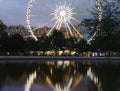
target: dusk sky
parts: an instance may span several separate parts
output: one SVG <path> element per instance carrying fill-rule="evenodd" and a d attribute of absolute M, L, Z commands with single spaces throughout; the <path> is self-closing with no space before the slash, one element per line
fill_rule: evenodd
<path fill-rule="evenodd" d="M 0 0 L 0 19 L 7 25 L 16 25 L 20 24 L 25 25 L 26 24 L 25 20 L 26 16 L 25 17 L 26 13 L 26 9 L 28 1 L 29 0 Z"/>
<path fill-rule="evenodd" d="M 29 0 L 0 0 L 0 20 L 1 20 L 7 25 L 18 25 L 20 24 L 26 26 L 26 13 L 27 7 Z M 75 4 L 76 3 L 80 2 L 79 3 L 79 5 L 75 5 L 77 8 L 77 6 L 81 6 L 80 9 L 81 7 L 81 11 L 85 8 L 87 7 L 85 6 L 89 7 L 87 6 L 91 4 L 90 3 L 89 1 L 91 0 L 76 0 Z M 41 2 L 45 4 L 45 5 L 52 6 L 50 7 L 55 6 L 52 4 L 54 4 L 53 2 L 57 3 L 56 2 L 56 1 L 59 2 L 56 0 L 38 0 L 40 4 Z M 36 4 L 35 8 L 39 10 L 39 12 L 42 12 L 42 8 L 39 7 L 39 5 L 37 6 Z M 49 13 L 46 11 L 48 10 L 44 11 L 44 13 Z M 40 20 L 43 22 L 45 20 L 41 20 L 43 19 L 45 18 L 43 18 Z M 65 1 L 69 1 L 71 0 L 67 0 Z M 36 21 L 34 22 L 39 22 L 37 21 Z M 36 20 L 38 20 L 37 18 Z M 86 3 L 88 4 L 85 4 Z"/>

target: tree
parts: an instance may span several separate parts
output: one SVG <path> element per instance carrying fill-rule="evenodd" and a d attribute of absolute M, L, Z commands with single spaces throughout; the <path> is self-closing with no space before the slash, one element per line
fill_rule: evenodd
<path fill-rule="evenodd" d="M 6 29 L 7 26 L 0 20 L 0 35 L 2 31 L 3 33 L 5 28 Z"/>
<path fill-rule="evenodd" d="M 31 38 L 27 38 L 26 43 L 26 48 L 25 46 L 27 52 L 28 51 L 36 51 L 37 49 L 38 44 L 36 40 L 35 42 L 35 39 Z"/>
<path fill-rule="evenodd" d="M 9 44 L 8 45 L 9 41 L 9 37 L 7 33 L 6 32 L 2 32 L 0 36 L 0 50 L 6 52 L 8 50 Z"/>
<path fill-rule="evenodd" d="M 52 48 L 56 50 L 54 51 L 61 50 L 64 48 L 65 44 L 65 38 L 62 32 L 58 31 L 59 30 L 54 30 L 52 35 L 49 37 L 51 41 Z"/>
<path fill-rule="evenodd" d="M 39 40 L 37 41 L 38 45 L 38 50 L 43 51 L 43 53 L 46 51 L 51 50 L 51 46 L 50 39 L 48 36 L 43 36 L 37 39 Z"/>
<path fill-rule="evenodd" d="M 70 38 L 66 38 L 66 44 L 65 45 L 66 49 L 70 50 L 71 51 L 75 50 L 75 47 L 76 43 L 75 45 L 76 39 L 75 37 L 68 37 Z"/>
<path fill-rule="evenodd" d="M 88 50 L 88 45 L 86 40 L 83 39 L 77 43 L 76 46 L 76 51 L 79 52 L 87 52 Z"/>
<path fill-rule="evenodd" d="M 109 33 L 113 32 L 120 31 L 120 27 L 119 29 L 120 25 L 120 6 L 119 8 L 120 3 L 117 2 L 120 0 L 116 1 L 118 0 L 102 0 L 102 14 L 103 12 L 102 16 L 102 20 L 100 23 L 98 20 L 98 14 L 95 13 L 99 11 L 97 11 L 97 6 L 96 8 L 95 6 L 93 11 L 91 11 L 94 17 L 90 19 L 86 19 L 82 22 L 85 26 L 87 28 L 86 31 L 91 34 L 92 37 L 93 31 L 94 33 L 97 29 L 97 26 L 99 22 L 100 24 L 100 34 L 102 31 L 102 35 L 103 33 L 105 34 L 111 32 Z"/>
<path fill-rule="evenodd" d="M 8 35 L 4 30 L 6 29 L 6 25 L 0 20 L 0 50 L 2 51 L 6 51 L 7 50 L 8 40 L 9 39 Z"/>
<path fill-rule="evenodd" d="M 118 45 L 120 45 L 120 42 L 118 41 L 120 37 L 119 38 L 120 34 L 120 27 L 119 29 L 120 25 L 120 4 L 119 0 L 103 0 L 102 3 L 102 9 L 103 15 L 102 20 L 100 23 L 97 18 L 98 15 L 95 14 L 96 10 L 97 10 L 95 6 L 93 11 L 92 11 L 94 18 L 92 19 L 86 19 L 82 22 L 86 25 L 84 26 L 87 27 L 87 31 L 91 31 L 88 33 L 92 36 L 93 33 L 95 33 L 93 32 L 97 30 L 97 26 L 99 22 L 100 26 L 99 29 L 101 30 L 97 32 L 97 34 L 91 44 L 93 45 L 91 46 L 95 49 L 91 49 L 93 50 L 102 49 L 100 50 L 109 51 L 113 51 L 111 50 L 117 51 L 116 47 L 117 48 L 119 49 Z"/>
<path fill-rule="evenodd" d="M 14 52 L 23 52 L 25 48 L 25 41 L 21 35 L 19 34 L 15 34 L 11 36 L 10 36 L 8 44 L 9 44 L 9 51 Z"/>

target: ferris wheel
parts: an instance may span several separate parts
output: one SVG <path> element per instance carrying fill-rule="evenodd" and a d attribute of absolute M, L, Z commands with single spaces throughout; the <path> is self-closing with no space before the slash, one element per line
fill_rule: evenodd
<path fill-rule="evenodd" d="M 92 17 L 89 11 L 93 6 L 94 5 L 96 4 L 98 8 L 98 13 L 97 11 L 98 17 L 99 22 L 101 22 L 102 18 L 102 12 L 101 1 L 99 0 L 29 0 L 26 15 L 26 19 L 28 31 L 30 32 L 31 37 L 33 37 L 36 41 L 37 39 L 36 33 L 38 35 L 40 33 L 41 33 L 47 36 L 50 36 L 54 30 L 55 29 L 59 30 L 65 33 L 66 35 L 67 36 L 78 37 L 83 39 L 84 37 L 83 32 L 82 34 L 82 29 L 78 26 L 84 18 L 88 17 Z M 94 38 L 97 32 L 97 30 L 94 34 L 88 41 L 89 42 Z M 101 24 L 98 24 L 98 28 L 100 25 Z"/>

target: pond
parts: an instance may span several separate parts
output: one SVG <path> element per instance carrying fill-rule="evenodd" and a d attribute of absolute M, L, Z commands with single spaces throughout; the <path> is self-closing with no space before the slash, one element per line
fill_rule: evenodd
<path fill-rule="evenodd" d="M 115 64 L 107 63 L 92 63 L 88 62 L 68 61 L 63 61 L 59 60 L 61 61 L 49 61 L 35 62 L 23 63 L 25 62 L 17 63 L 0 63 L 0 91 L 120 91 L 120 65 L 119 63 Z"/>

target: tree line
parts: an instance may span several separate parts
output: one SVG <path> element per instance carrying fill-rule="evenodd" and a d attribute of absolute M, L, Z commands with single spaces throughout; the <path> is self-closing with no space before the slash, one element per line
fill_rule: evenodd
<path fill-rule="evenodd" d="M 45 36 L 39 37 L 37 41 L 30 37 L 26 39 L 24 39 L 21 35 L 17 33 L 10 36 L 8 36 L 8 34 L 4 31 L 0 31 L 0 52 L 11 52 L 15 53 L 19 52 L 34 51 L 41 51 L 45 52 L 46 51 L 50 51 L 52 50 L 56 52 L 59 50 L 60 52 L 60 50 L 63 51 L 67 50 L 74 51 L 72 50 L 81 52 L 86 51 L 88 51 L 88 47 L 86 39 L 85 41 L 84 39 L 77 43 L 75 42 L 75 38 L 71 37 L 69 38 L 65 38 L 64 34 L 60 31 L 56 30 L 55 29 L 52 35 L 48 37 L 49 36 Z"/>

